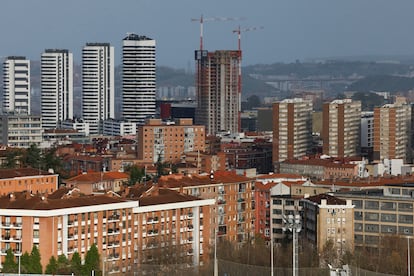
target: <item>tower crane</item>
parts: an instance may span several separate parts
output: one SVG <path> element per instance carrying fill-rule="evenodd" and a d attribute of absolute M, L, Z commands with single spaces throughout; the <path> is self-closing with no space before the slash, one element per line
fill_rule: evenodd
<path fill-rule="evenodd" d="M 259 26 L 261 27 L 255 27 L 241 28 L 239 25 L 238 28 L 235 30 L 233 30 L 233 33 L 237 33 L 238 37 L 238 50 L 241 51 L 241 33 L 244 32 L 260 30 L 264 28 L 265 27 Z"/>
<path fill-rule="evenodd" d="M 200 50 L 203 50 L 203 26 L 204 22 L 213 21 L 231 21 L 242 20 L 245 18 L 241 17 L 216 17 L 204 18 L 202 14 L 200 17 L 201 18 L 192 18 L 191 21 L 194 22 L 199 22 L 200 24 Z"/>

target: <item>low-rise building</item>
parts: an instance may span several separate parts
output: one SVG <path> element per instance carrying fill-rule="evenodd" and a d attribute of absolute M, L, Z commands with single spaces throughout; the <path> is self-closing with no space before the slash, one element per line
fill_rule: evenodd
<path fill-rule="evenodd" d="M 50 193 L 56 191 L 58 187 L 58 174 L 51 172 L 47 172 L 32 168 L 21 168 L 17 169 L 0 169 L 0 195 L 5 195 L 9 194 L 13 192 L 17 192 L 28 191 L 34 193 Z"/>
<path fill-rule="evenodd" d="M 118 192 L 122 189 L 123 184 L 127 182 L 129 178 L 128 174 L 121 172 L 114 172 L 86 172 L 79 175 L 66 180 L 65 181 L 66 186 L 76 188 L 80 190 L 80 192 L 87 194 L 98 193 L 103 193 L 109 191 Z"/>
<path fill-rule="evenodd" d="M 328 241 L 332 243 L 332 246 L 338 254 L 338 256 L 342 256 L 347 252 L 353 252 L 354 248 L 354 206 L 351 200 L 346 200 L 327 194 L 321 194 L 305 198 L 301 200 L 302 208 L 302 217 L 303 229 L 302 238 L 306 239 L 316 246 L 318 252 L 322 252 Z"/>
<path fill-rule="evenodd" d="M 33 144 L 39 147 L 42 142 L 42 134 L 43 130 L 42 127 L 41 116 L 25 114 L 11 113 L 0 115 L 0 144 L 6 145 L 11 147 L 28 148 Z"/>

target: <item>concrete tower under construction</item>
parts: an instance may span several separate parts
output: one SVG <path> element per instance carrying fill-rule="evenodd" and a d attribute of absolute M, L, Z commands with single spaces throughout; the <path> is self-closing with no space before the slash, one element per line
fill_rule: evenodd
<path fill-rule="evenodd" d="M 241 93 L 241 50 L 221 50 L 210 52 L 203 50 L 195 50 L 196 70 L 196 88 L 197 98 L 196 123 L 205 126 L 207 135 L 214 135 L 219 132 L 226 132 L 235 133 L 240 131 Z"/>

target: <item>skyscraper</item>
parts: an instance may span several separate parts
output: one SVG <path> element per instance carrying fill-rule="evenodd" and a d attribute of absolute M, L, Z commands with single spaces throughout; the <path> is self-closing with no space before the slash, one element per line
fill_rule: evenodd
<path fill-rule="evenodd" d="M 287 159 L 291 159 L 305 156 L 310 148 L 312 140 L 312 103 L 310 100 L 306 100 L 299 98 L 287 99 L 273 104 L 273 162 L 277 168 L 279 163 Z"/>
<path fill-rule="evenodd" d="M 123 40 L 123 47 L 122 51 L 123 63 L 123 100 L 122 104 L 123 110 L 123 119 L 127 121 L 143 125 L 146 118 L 154 117 L 156 107 L 155 103 L 156 93 L 156 41 L 145 36 L 141 36 L 134 34 L 128 34 Z"/>
<path fill-rule="evenodd" d="M 384 159 L 402 159 L 405 161 L 411 162 L 410 149 L 409 151 L 410 146 L 411 114 L 411 106 L 407 104 L 387 104 L 381 107 L 374 108 L 374 160 L 381 161 Z"/>
<path fill-rule="evenodd" d="M 335 100 L 329 103 L 325 103 L 323 106 L 323 126 L 322 130 L 323 148 L 323 153 L 330 156 L 337 157 L 346 157 L 355 156 L 359 153 L 360 143 L 361 109 L 361 101 L 353 101 L 350 99 L 345 99 L 343 100 Z"/>
<path fill-rule="evenodd" d="M 209 135 L 214 135 L 219 132 L 224 131 L 235 133 L 240 132 L 241 90 L 240 65 L 241 61 L 241 51 L 235 50 L 225 50 L 210 52 L 203 50 L 198 50 L 194 53 L 197 65 L 196 80 L 197 105 L 196 114 L 196 124 L 206 125 L 206 133 Z"/>
<path fill-rule="evenodd" d="M 5 112 L 12 112 L 24 114 L 30 114 L 31 110 L 30 101 L 30 60 L 26 60 L 26 58 L 21 56 L 10 56 L 5 59 L 3 66 L 3 108 Z"/>
<path fill-rule="evenodd" d="M 41 102 L 42 122 L 43 128 L 59 128 L 61 122 L 68 119 L 73 119 L 73 54 L 67 50 L 57 49 L 46 49 L 41 58 Z"/>
<path fill-rule="evenodd" d="M 114 48 L 108 43 L 87 43 L 82 52 L 82 116 L 85 122 L 90 123 L 90 135 L 98 134 L 102 133 L 103 127 L 103 120 L 109 119 L 115 117 L 115 103 L 114 68 Z"/>

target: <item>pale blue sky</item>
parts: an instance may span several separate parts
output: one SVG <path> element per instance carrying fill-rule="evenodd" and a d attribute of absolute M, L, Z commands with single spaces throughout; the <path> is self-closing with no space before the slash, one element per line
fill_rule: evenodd
<path fill-rule="evenodd" d="M 74 53 L 76 62 L 80 61 L 81 49 L 86 42 L 110 42 L 116 49 L 116 64 L 121 62 L 121 40 L 128 31 L 154 38 L 157 42 L 157 64 L 173 66 L 179 68 L 194 67 L 193 53 L 199 44 L 199 23 L 189 21 L 202 15 L 206 17 L 246 17 L 244 21 L 208 22 L 204 24 L 205 46 L 206 50 L 229 49 L 237 49 L 237 37 L 232 32 L 239 24 L 243 27 L 263 26 L 264 30 L 242 33 L 242 44 L 244 65 L 259 63 L 290 62 L 296 59 L 336 56 L 373 55 L 414 55 L 414 0 L 408 0 L 231 0 L 66 0 L 0 0 L 0 56 L 17 55 L 24 55 L 31 59 L 40 59 L 41 52 L 46 48 L 66 48 Z"/>

